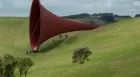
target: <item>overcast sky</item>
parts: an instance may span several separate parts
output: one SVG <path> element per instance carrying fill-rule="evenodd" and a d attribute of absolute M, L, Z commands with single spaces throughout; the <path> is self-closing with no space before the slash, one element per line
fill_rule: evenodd
<path fill-rule="evenodd" d="M 57 15 L 62 16 L 75 14 L 82 13 L 87 13 L 91 14 L 96 13 L 111 12 L 122 15 L 130 15 L 134 16 L 136 14 L 140 13 L 140 0 L 40 0 L 43 5 L 50 11 Z M 0 0 L 0 16 L 29 16 L 31 4 L 32 2 L 32 0 Z"/>

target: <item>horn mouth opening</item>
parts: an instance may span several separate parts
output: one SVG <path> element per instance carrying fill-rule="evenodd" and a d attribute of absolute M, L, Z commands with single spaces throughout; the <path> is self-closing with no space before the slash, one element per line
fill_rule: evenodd
<path fill-rule="evenodd" d="M 31 8 L 30 16 L 30 20 L 29 24 L 30 24 L 29 30 L 30 34 L 30 44 L 31 48 L 33 51 L 37 51 L 38 50 L 40 35 L 40 4 L 38 0 L 33 0 L 33 2 Z"/>

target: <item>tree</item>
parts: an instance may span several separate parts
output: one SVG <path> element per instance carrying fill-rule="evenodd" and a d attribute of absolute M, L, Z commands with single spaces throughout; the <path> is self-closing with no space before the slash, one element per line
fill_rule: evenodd
<path fill-rule="evenodd" d="M 140 17 L 140 14 L 136 14 L 135 17 L 136 19 L 136 17 Z"/>
<path fill-rule="evenodd" d="M 19 57 L 16 58 L 11 55 L 7 54 L 5 55 L 3 56 L 5 57 L 1 57 L 0 55 L 0 77 L 15 77 L 14 73 L 16 68 L 18 67 L 16 66 L 18 66 L 20 73 L 20 77 L 21 77 L 23 72 L 25 75 L 25 77 L 27 76 L 27 73 L 30 67 L 33 66 L 33 62 L 28 58 L 17 58 Z"/>
<path fill-rule="evenodd" d="M 115 21 L 115 19 L 113 15 L 112 15 L 105 14 L 101 16 L 100 19 L 106 21 L 108 23 L 110 23 L 111 21 L 111 23 Z"/>
<path fill-rule="evenodd" d="M 27 73 L 31 66 L 35 65 L 34 64 L 31 60 L 32 59 L 26 58 L 21 58 L 20 60 L 19 58 L 18 67 L 20 73 L 20 77 L 21 77 L 24 72 L 25 76 L 26 77 L 27 75 Z"/>
<path fill-rule="evenodd" d="M 14 77 L 15 67 L 16 69 L 17 64 L 17 60 L 12 56 L 8 54 L 6 55 L 4 55 L 3 61 L 4 67 L 5 73 L 4 71 L 4 76 L 9 77 Z"/>
<path fill-rule="evenodd" d="M 88 47 L 83 47 L 85 48 L 76 49 L 74 52 L 72 57 L 73 61 L 71 62 L 76 63 L 78 63 L 83 64 L 85 60 L 89 60 L 88 56 L 89 58 L 89 54 L 90 56 L 92 54 Z"/>

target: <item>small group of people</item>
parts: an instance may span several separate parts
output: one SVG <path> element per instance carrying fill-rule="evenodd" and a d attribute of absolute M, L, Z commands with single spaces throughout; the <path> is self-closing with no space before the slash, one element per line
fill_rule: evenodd
<path fill-rule="evenodd" d="M 61 33 L 59 36 L 59 39 L 63 38 L 63 35 Z M 68 38 L 68 35 L 66 33 L 64 36 L 66 37 L 64 38 Z"/>
<path fill-rule="evenodd" d="M 59 39 L 63 38 L 63 36 L 61 33 L 59 36 Z M 64 37 L 67 38 L 68 38 L 68 35 L 66 34 L 64 34 Z M 55 41 L 53 38 L 52 42 L 54 43 Z"/>

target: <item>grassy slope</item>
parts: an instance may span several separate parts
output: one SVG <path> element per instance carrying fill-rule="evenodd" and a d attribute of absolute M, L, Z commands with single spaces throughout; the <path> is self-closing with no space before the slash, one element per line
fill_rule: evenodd
<path fill-rule="evenodd" d="M 28 27 L 28 19 L 26 18 L 0 18 L 0 55 L 3 55 L 7 53 L 17 56 L 26 57 L 30 57 L 35 63 L 34 67 L 32 68 L 28 74 L 28 77 L 140 77 L 140 55 L 139 57 L 140 51 L 140 29 L 140 19 L 129 19 L 120 21 L 116 23 L 112 24 L 99 28 L 95 30 L 72 33 L 70 33 L 70 35 L 69 39 L 57 41 L 55 45 L 51 45 L 50 47 L 56 47 L 49 52 L 45 53 L 36 54 L 36 56 L 31 55 L 29 56 L 25 55 L 25 51 L 29 49 Z M 71 63 L 71 59 L 72 53 L 75 48 L 84 47 L 82 46 L 87 46 L 91 49 L 93 54 L 90 58 L 90 61 L 86 62 L 82 65 L 77 64 L 73 64 Z M 46 42 L 48 47 L 49 46 L 51 42 L 51 38 L 50 40 Z M 41 48 L 45 47 L 45 43 L 44 43 Z M 17 72 L 15 77 L 19 77 Z"/>

